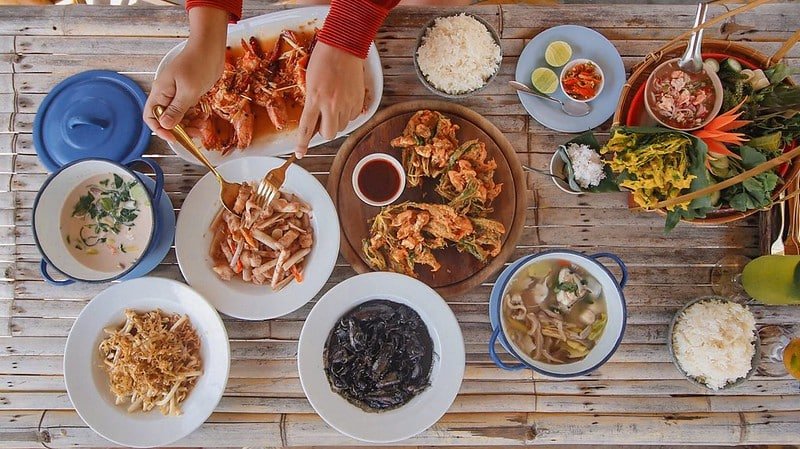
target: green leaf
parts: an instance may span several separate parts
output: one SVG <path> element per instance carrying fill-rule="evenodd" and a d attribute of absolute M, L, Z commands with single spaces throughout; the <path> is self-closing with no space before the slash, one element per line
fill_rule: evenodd
<path fill-rule="evenodd" d="M 87 214 L 90 210 L 95 198 L 91 193 L 87 193 L 87 194 L 80 197 L 78 202 L 75 204 L 72 215 L 75 216 L 81 216 Z"/>
<path fill-rule="evenodd" d="M 763 191 L 761 181 L 756 177 L 747 179 L 741 183 L 746 191 L 756 193 Z"/>
<path fill-rule="evenodd" d="M 114 183 L 116 188 L 119 189 L 123 184 L 123 180 L 119 175 L 115 174 L 114 175 Z"/>
<path fill-rule="evenodd" d="M 740 155 L 742 159 L 741 162 L 742 166 L 746 169 L 750 169 L 755 167 L 759 165 L 767 160 L 766 156 L 758 150 L 748 146 L 742 146 L 738 148 Z"/>
<path fill-rule="evenodd" d="M 681 211 L 677 209 L 672 211 L 668 211 L 667 214 L 665 225 L 664 233 L 667 234 L 673 229 L 675 228 L 680 221 L 682 217 Z"/>
<path fill-rule="evenodd" d="M 730 207 L 737 211 L 744 212 L 753 208 L 752 198 L 747 193 L 739 193 L 730 198 L 729 203 Z"/>
<path fill-rule="evenodd" d="M 113 210 L 113 201 L 109 198 L 101 198 L 100 203 L 101 206 L 103 210 L 109 212 Z"/>
<path fill-rule="evenodd" d="M 797 69 L 794 69 L 783 63 L 779 63 L 764 71 L 771 84 L 776 84 L 780 83 L 786 79 L 794 74 L 800 73 Z"/>

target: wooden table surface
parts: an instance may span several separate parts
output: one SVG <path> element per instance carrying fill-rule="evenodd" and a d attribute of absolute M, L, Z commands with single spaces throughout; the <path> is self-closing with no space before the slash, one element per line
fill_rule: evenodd
<path fill-rule="evenodd" d="M 489 282 L 450 302 L 465 335 L 467 365 L 461 391 L 447 415 L 429 430 L 403 443 L 410 446 L 451 445 L 582 444 L 784 444 L 800 442 L 800 383 L 795 379 L 755 377 L 731 391 L 712 394 L 684 380 L 671 363 L 665 342 L 668 323 L 675 311 L 692 298 L 710 293 L 709 270 L 720 257 L 730 254 L 758 255 L 758 218 L 726 226 L 702 227 L 683 224 L 664 237 L 662 217 L 627 211 L 625 194 L 569 195 L 559 192 L 548 178 L 528 174 L 529 204 L 526 229 L 513 258 L 545 249 L 569 247 L 588 252 L 610 251 L 619 254 L 630 266 L 630 282 L 625 292 L 630 313 L 623 343 L 608 363 L 590 375 L 566 381 L 550 380 L 529 370 L 508 372 L 496 368 L 487 358 Z M 47 92 L 64 77 L 88 69 L 111 69 L 127 74 L 147 90 L 160 58 L 187 35 L 186 18 L 181 8 L 72 7 L 0 7 L 0 203 L 0 258 L 6 279 L 0 285 L 0 447 L 95 447 L 109 445 L 80 421 L 67 396 L 62 375 L 62 354 L 69 328 L 87 301 L 106 285 L 50 286 L 41 280 L 30 224 L 33 199 L 48 174 L 36 157 L 31 134 L 35 111 Z M 208 422 L 177 445 L 228 446 L 351 445 L 358 443 L 336 432 L 318 417 L 302 394 L 295 361 L 298 334 L 314 301 L 293 314 L 272 321 L 248 322 L 225 318 L 233 357 L 226 394 Z M 555 146 L 570 138 L 546 129 L 529 118 L 506 82 L 512 78 L 518 57 L 528 39 L 550 26 L 569 23 L 593 27 L 613 41 L 629 68 L 646 54 L 691 25 L 695 9 L 690 6 L 621 5 L 503 6 L 491 5 L 468 8 L 491 23 L 502 36 L 505 56 L 497 79 L 480 95 L 459 101 L 491 119 L 513 143 L 521 162 L 545 169 Z M 456 10 L 399 8 L 391 14 L 376 39 L 385 72 L 384 105 L 430 96 L 414 75 L 411 53 L 419 28 L 435 15 Z M 748 40 L 759 51 L 771 54 L 800 24 L 800 3 L 767 5 L 737 18 L 729 38 Z M 167 174 L 166 188 L 177 209 L 205 169 L 183 162 L 159 139 L 153 138 L 147 154 L 157 159 Z M 324 181 L 340 141 L 317 148 L 299 164 Z M 800 307 L 751 307 L 760 324 L 800 323 Z M 182 279 L 173 250 L 153 275 Z M 355 274 L 341 257 L 325 290 Z M 245 18 L 273 11 L 274 7 L 256 5 L 245 9 Z M 789 53 L 789 63 L 800 66 L 800 45 Z M 717 27 L 706 35 L 724 36 Z M 714 5 L 711 17 L 725 10 Z"/>

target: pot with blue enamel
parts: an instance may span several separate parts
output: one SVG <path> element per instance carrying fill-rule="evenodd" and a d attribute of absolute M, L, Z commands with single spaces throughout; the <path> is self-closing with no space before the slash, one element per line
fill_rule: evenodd
<path fill-rule="evenodd" d="M 44 280 L 57 285 L 68 285 L 76 281 L 99 282 L 130 279 L 142 276 L 153 270 L 164 258 L 174 239 L 175 216 L 171 201 L 164 191 L 164 175 L 155 161 L 141 157 L 149 142 L 150 132 L 141 118 L 146 95 L 133 81 L 114 72 L 102 71 L 89 71 L 67 78 L 53 89 L 39 108 L 34 125 L 34 143 L 41 163 L 53 173 L 44 183 L 35 199 L 32 224 L 35 241 L 42 256 L 41 270 Z M 133 169 L 142 166 L 154 174 L 153 179 Z"/>
<path fill-rule="evenodd" d="M 490 299 L 490 319 L 493 331 L 489 344 L 489 352 L 492 359 L 499 367 L 509 370 L 529 368 L 550 377 L 565 378 L 583 375 L 596 369 L 606 362 L 617 349 L 623 337 L 627 315 L 623 289 L 627 281 L 627 267 L 615 254 L 603 253 L 589 256 L 569 250 L 553 250 L 523 257 L 506 268 L 495 283 Z M 619 266 L 622 277 L 618 280 L 598 259 L 609 259 Z M 519 363 L 507 363 L 496 353 L 497 342 Z"/>

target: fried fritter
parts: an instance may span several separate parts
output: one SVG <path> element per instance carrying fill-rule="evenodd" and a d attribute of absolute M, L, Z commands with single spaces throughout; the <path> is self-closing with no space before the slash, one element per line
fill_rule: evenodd
<path fill-rule="evenodd" d="M 430 250 L 444 248 L 448 242 L 454 243 L 460 251 L 466 251 L 483 262 L 499 253 L 502 243 L 502 236 L 505 232 L 504 226 L 496 221 L 483 218 L 471 218 L 459 213 L 449 205 L 407 202 L 383 208 L 373 220 L 370 232 L 370 238 L 363 241 L 362 248 L 369 264 L 376 269 L 393 271 L 416 277 L 414 269 L 416 264 L 428 265 L 433 272 L 439 270 L 441 265 Z"/>
<path fill-rule="evenodd" d="M 502 183 L 498 184 L 494 183 L 494 175 L 497 165 L 494 159 L 487 159 L 488 154 L 484 143 L 477 140 L 472 140 L 463 143 L 452 156 L 447 168 L 445 176 L 440 177 L 436 192 L 449 201 L 452 206 L 461 213 L 483 215 L 491 212 L 491 203 L 500 193 L 502 189 Z"/>
<path fill-rule="evenodd" d="M 427 110 L 422 110 L 415 113 L 408 122 L 402 135 L 390 141 L 392 147 L 402 149 L 402 163 L 406 170 L 408 187 L 415 187 L 421 184 L 424 177 L 437 177 L 442 174 L 447 167 L 451 156 L 458 144 L 455 134 L 459 127 L 451 122 L 448 118 L 438 112 Z"/>

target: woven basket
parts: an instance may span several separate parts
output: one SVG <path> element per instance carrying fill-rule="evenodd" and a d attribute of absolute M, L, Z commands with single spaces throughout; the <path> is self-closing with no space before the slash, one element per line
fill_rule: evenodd
<path fill-rule="evenodd" d="M 657 51 L 646 56 L 645 60 L 635 66 L 630 77 L 623 87 L 618 105 L 613 120 L 614 126 L 626 125 L 628 112 L 639 89 L 647 80 L 650 74 L 664 61 L 679 57 L 683 54 L 687 46 L 687 42 L 676 42 L 677 38 Z M 716 39 L 704 39 L 702 45 L 702 52 L 720 54 L 746 61 L 759 68 L 765 68 L 779 61 L 788 49 L 796 42 L 797 36 L 793 36 L 774 56 L 767 56 L 741 43 Z M 728 223 L 743 219 L 759 211 L 759 209 L 742 212 L 727 208 L 709 213 L 707 217 L 702 219 L 686 220 L 691 223 L 708 225 Z M 800 171 L 800 155 L 792 160 L 788 170 L 783 178 L 784 182 L 778 186 L 773 194 L 773 201 L 778 201 Z M 705 28 L 719 21 L 720 17 L 713 21 L 707 22 L 698 28 Z M 732 16 L 737 11 L 732 11 L 725 16 Z M 788 78 L 787 82 L 794 84 L 792 80 Z M 660 208 L 657 212 L 665 214 Z M 630 205 L 635 208 L 635 203 Z"/>

